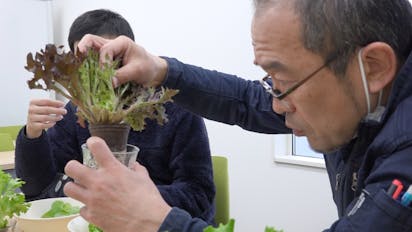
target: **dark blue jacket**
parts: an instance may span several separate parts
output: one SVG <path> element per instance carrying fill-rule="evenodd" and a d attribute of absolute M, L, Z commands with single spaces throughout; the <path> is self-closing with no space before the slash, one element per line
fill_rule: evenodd
<path fill-rule="evenodd" d="M 165 125 L 161 126 L 154 121 L 148 120 L 146 128 L 141 132 L 131 131 L 127 142 L 140 148 L 137 159 L 139 163 L 146 167 L 151 178 L 157 186 L 162 196 L 168 204 L 187 210 L 192 216 L 202 218 L 209 223 L 213 223 L 214 213 L 214 206 L 213 202 L 215 194 L 209 144 L 206 130 L 203 119 L 184 110 L 175 104 L 166 103 L 166 111 L 169 120 Z M 24 135 L 25 127 L 21 130 L 16 142 L 16 174 L 27 183 L 21 188 L 29 200 L 50 197 L 63 196 L 62 186 L 67 180 L 63 174 L 66 163 L 70 160 L 74 159 L 82 162 L 81 146 L 90 136 L 88 130 L 79 126 L 75 114 L 76 108 L 70 102 L 65 106 L 68 112 L 63 119 L 36 139 L 29 139 Z"/>
<path fill-rule="evenodd" d="M 324 156 L 335 203 L 337 207 L 339 218 L 327 231 L 389 231 L 393 232 L 402 231 L 412 231 L 412 206 L 407 207 L 400 204 L 399 200 L 392 199 L 386 192 L 393 179 L 399 179 L 407 189 L 412 182 L 412 121 L 412 85 L 412 58 L 410 57 L 397 75 L 386 110 L 380 123 L 372 122 L 362 122 L 359 126 L 358 136 L 351 142 L 335 152 Z M 248 130 L 264 133 L 290 133 L 289 129 L 284 127 L 284 119 L 272 111 L 271 104 L 271 98 L 264 90 L 257 81 L 248 81 L 237 77 L 184 64 L 174 59 L 166 58 L 169 64 L 168 76 L 163 84 L 168 87 L 179 89 L 179 94 L 176 98 L 177 103 L 202 116 L 213 120 L 236 125 Z M 161 226 L 160 231 L 202 231 L 206 224 L 198 219 L 193 219 L 178 208 L 174 208 Z"/>

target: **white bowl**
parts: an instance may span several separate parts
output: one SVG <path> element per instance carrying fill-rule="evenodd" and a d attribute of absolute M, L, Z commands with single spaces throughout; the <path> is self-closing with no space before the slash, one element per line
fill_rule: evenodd
<path fill-rule="evenodd" d="M 71 232 L 86 232 L 90 231 L 88 229 L 89 222 L 86 221 L 83 217 L 79 216 L 71 220 L 67 225 L 68 230 Z"/>
<path fill-rule="evenodd" d="M 20 230 L 26 232 L 67 232 L 67 226 L 68 222 L 80 214 L 75 214 L 67 216 L 63 216 L 51 218 L 41 218 L 42 215 L 50 209 L 53 202 L 59 200 L 69 203 L 73 206 L 82 206 L 84 205 L 80 202 L 71 198 L 65 197 L 59 198 L 51 198 L 38 200 L 30 202 L 31 206 L 27 212 L 17 217 L 17 222 L 16 227 Z"/>

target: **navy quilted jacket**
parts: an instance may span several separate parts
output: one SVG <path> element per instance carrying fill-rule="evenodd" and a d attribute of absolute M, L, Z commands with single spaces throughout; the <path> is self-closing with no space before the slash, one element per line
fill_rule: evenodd
<path fill-rule="evenodd" d="M 339 217 L 326 231 L 337 231 L 344 232 L 357 231 L 361 232 L 370 231 L 387 231 L 396 232 L 412 231 L 412 206 L 403 206 L 398 199 L 392 199 L 386 192 L 393 179 L 399 179 L 407 189 L 412 183 L 412 109 L 412 56 L 410 56 L 396 77 L 388 104 L 381 122 L 362 122 L 359 126 L 358 136 L 351 142 L 332 154 L 325 154 L 326 167 Z M 290 133 L 289 129 L 285 128 L 282 117 L 274 113 L 271 108 L 271 98 L 256 81 L 247 81 L 237 77 L 184 64 L 174 59 L 166 58 L 169 64 L 168 77 L 163 84 L 168 87 L 179 89 L 179 94 L 176 98 L 177 103 L 198 114 L 210 119 L 234 125 L 238 125 L 244 129 L 264 133 Z M 197 218 L 193 219 L 187 214 L 178 208 L 174 208 L 161 226 L 160 231 L 201 231 L 207 225 Z"/>

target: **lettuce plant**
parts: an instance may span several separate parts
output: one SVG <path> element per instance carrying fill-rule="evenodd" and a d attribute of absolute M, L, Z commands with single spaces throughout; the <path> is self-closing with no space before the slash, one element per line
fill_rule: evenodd
<path fill-rule="evenodd" d="M 44 213 L 42 214 L 41 218 L 51 218 L 56 217 L 67 216 L 75 214 L 78 214 L 80 211 L 80 207 L 71 205 L 69 202 L 65 202 L 61 200 L 57 200 L 53 202 L 50 209 Z"/>
<path fill-rule="evenodd" d="M 17 178 L 12 178 L 11 175 L 6 173 L 0 169 L 0 229 L 7 228 L 9 219 L 10 219 L 15 215 L 19 215 L 22 213 L 26 213 L 31 203 L 25 202 L 25 195 L 21 193 L 17 193 L 16 190 L 22 186 L 24 182 Z"/>
<path fill-rule="evenodd" d="M 235 222 L 236 221 L 232 218 L 225 224 L 219 223 L 218 227 L 214 227 L 210 225 L 205 228 L 204 228 L 203 232 L 234 232 Z M 273 227 L 270 227 L 266 226 L 264 232 L 283 232 L 283 230 L 277 230 Z"/>
<path fill-rule="evenodd" d="M 120 124 L 125 123 L 130 125 L 134 130 L 139 131 L 144 129 L 146 118 L 155 120 L 160 124 L 167 122 L 167 118 L 163 104 L 172 100 L 172 97 L 179 91 L 165 88 L 158 89 L 145 87 L 132 83 L 126 83 L 114 89 L 111 78 L 115 75 L 115 70 L 118 65 L 117 61 L 101 64 L 99 61 L 99 53 L 93 50 L 89 50 L 86 54 L 80 54 L 75 56 L 72 52 L 64 52 L 61 46 L 57 47 L 52 44 L 48 44 L 45 48 L 36 53 L 34 57 L 30 52 L 27 56 L 27 64 L 24 68 L 35 75 L 28 83 L 29 89 L 34 89 L 53 90 L 71 100 L 78 108 L 77 115 L 79 119 L 79 123 L 83 126 L 85 120 L 94 125 L 101 124 Z"/>

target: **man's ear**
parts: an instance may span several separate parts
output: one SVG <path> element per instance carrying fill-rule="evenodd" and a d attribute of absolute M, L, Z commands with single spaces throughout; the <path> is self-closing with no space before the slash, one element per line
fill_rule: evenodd
<path fill-rule="evenodd" d="M 364 66 L 370 93 L 377 93 L 382 90 L 387 86 L 394 80 L 396 73 L 398 64 L 395 52 L 388 44 L 381 42 L 374 42 L 369 44 L 362 49 L 362 58 Z"/>

